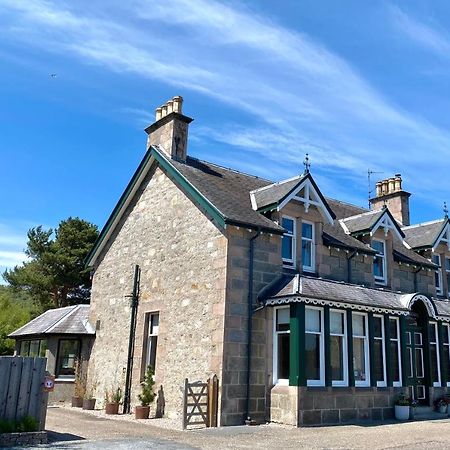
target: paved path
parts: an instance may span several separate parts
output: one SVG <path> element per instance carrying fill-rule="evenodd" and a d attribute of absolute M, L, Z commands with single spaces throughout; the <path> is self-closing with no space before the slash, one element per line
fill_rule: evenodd
<path fill-rule="evenodd" d="M 374 426 L 359 426 L 355 425 L 298 429 L 273 425 L 267 425 L 255 427 L 233 427 L 188 431 L 179 431 L 152 426 L 153 420 L 138 422 L 94 416 L 79 410 L 64 408 L 52 408 L 48 410 L 47 423 L 51 443 L 47 448 L 80 450 L 103 449 L 157 449 L 180 450 L 203 449 L 207 450 L 236 449 L 391 449 L 450 449 L 450 419 L 434 421 L 412 422 Z"/>

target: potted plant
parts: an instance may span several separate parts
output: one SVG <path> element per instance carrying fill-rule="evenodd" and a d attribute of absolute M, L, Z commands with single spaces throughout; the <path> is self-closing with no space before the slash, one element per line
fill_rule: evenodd
<path fill-rule="evenodd" d="M 114 414 L 118 414 L 119 406 L 121 402 L 122 398 L 122 392 L 120 388 L 119 386 L 119 388 L 108 391 L 105 392 L 105 413 L 110 415 Z"/>
<path fill-rule="evenodd" d="M 153 372 L 152 368 L 148 365 L 144 379 L 145 380 L 141 383 L 142 391 L 138 397 L 141 405 L 135 407 L 135 419 L 149 419 L 150 405 L 153 401 L 155 396 L 154 391 L 154 385 Z"/>
<path fill-rule="evenodd" d="M 399 395 L 395 401 L 395 407 L 394 405 L 395 413 L 395 417 L 396 419 L 401 421 L 405 421 L 409 419 L 410 411 L 410 399 L 403 393 Z"/>
<path fill-rule="evenodd" d="M 96 401 L 95 394 L 97 383 L 93 383 L 89 389 L 86 389 L 86 392 L 83 401 L 83 407 L 81 407 L 85 410 L 94 410 Z"/>
<path fill-rule="evenodd" d="M 86 388 L 86 384 L 82 369 L 83 367 L 83 361 L 77 358 L 75 362 L 75 373 L 74 390 L 74 394 L 72 398 L 72 407 L 76 407 L 81 408 L 83 405 L 83 399 L 85 395 Z"/>
<path fill-rule="evenodd" d="M 439 413 L 444 414 L 448 413 L 447 412 L 447 403 L 445 399 L 443 398 L 439 398 L 435 403 L 435 405 Z"/>

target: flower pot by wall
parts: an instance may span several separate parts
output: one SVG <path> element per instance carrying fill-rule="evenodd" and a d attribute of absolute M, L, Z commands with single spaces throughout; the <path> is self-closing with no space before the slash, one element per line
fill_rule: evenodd
<path fill-rule="evenodd" d="M 135 418 L 138 419 L 147 419 L 149 418 L 150 406 L 136 406 L 135 409 Z"/>
<path fill-rule="evenodd" d="M 84 399 L 83 402 L 83 409 L 86 410 L 94 410 L 95 406 L 96 400 L 95 398 L 91 399 Z"/>
<path fill-rule="evenodd" d="M 442 405 L 440 406 L 439 407 L 439 412 L 442 414 L 446 414 L 447 412 L 447 405 Z"/>
<path fill-rule="evenodd" d="M 106 403 L 105 408 L 105 413 L 110 415 L 117 414 L 118 414 L 119 407 L 119 403 L 116 403 L 112 402 L 110 403 Z"/>
<path fill-rule="evenodd" d="M 410 406 L 407 406 L 395 405 L 395 417 L 396 419 L 401 421 L 405 421 L 409 419 L 410 411 Z"/>
<path fill-rule="evenodd" d="M 82 408 L 83 404 L 83 398 L 81 397 L 72 397 L 72 407 Z"/>

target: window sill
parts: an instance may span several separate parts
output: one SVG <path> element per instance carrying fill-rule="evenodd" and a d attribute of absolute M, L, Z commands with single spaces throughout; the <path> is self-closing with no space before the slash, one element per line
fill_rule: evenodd
<path fill-rule="evenodd" d="M 55 382 L 62 383 L 73 383 L 75 382 L 75 378 L 55 378 Z"/>

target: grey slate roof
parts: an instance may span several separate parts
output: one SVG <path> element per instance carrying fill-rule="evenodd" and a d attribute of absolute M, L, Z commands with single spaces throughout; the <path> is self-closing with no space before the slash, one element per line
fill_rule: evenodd
<path fill-rule="evenodd" d="M 250 195 L 250 191 L 269 185 L 270 181 L 257 177 L 245 174 L 193 158 L 188 157 L 186 163 L 182 163 L 174 160 L 170 160 L 171 164 L 199 191 L 228 219 L 232 220 L 237 224 L 250 224 L 261 227 L 267 230 L 279 233 L 284 229 L 258 212 L 254 211 L 251 204 Z"/>
<path fill-rule="evenodd" d="M 446 300 L 437 299 L 433 299 L 433 302 L 435 306 L 438 315 L 446 316 L 450 316 L 450 301 Z"/>
<path fill-rule="evenodd" d="M 403 263 L 422 266 L 434 269 L 437 267 L 435 264 L 412 250 L 407 248 L 403 243 L 395 239 L 393 241 L 393 248 L 394 260 L 399 261 Z"/>
<path fill-rule="evenodd" d="M 421 248 L 432 247 L 442 230 L 446 222 L 446 219 L 420 224 L 401 228 L 405 235 L 405 239 L 408 244 L 413 248 Z"/>
<path fill-rule="evenodd" d="M 57 334 L 82 335 L 94 335 L 95 331 L 89 322 L 89 305 L 76 305 L 67 307 L 49 310 L 29 322 L 20 328 L 11 333 L 8 337 L 15 338 L 28 336 Z"/>
<path fill-rule="evenodd" d="M 350 233 L 354 233 L 369 230 L 378 222 L 385 212 L 384 210 L 376 210 L 372 211 L 369 211 L 345 218 L 342 219 L 342 221 L 348 229 Z"/>
<path fill-rule="evenodd" d="M 258 189 L 251 192 L 255 199 L 258 209 L 264 208 L 264 207 L 278 202 L 289 194 L 306 176 L 297 176 L 297 177 L 276 183 L 271 184 Z"/>
<path fill-rule="evenodd" d="M 304 276 L 297 274 L 287 274 L 280 279 L 278 286 L 273 285 L 273 291 L 265 291 L 261 300 L 269 304 L 277 304 L 277 300 L 297 296 L 340 303 L 351 304 L 382 309 L 386 309 L 400 311 L 407 311 L 401 300 L 403 294 L 381 289 L 368 288 L 363 286 Z"/>

